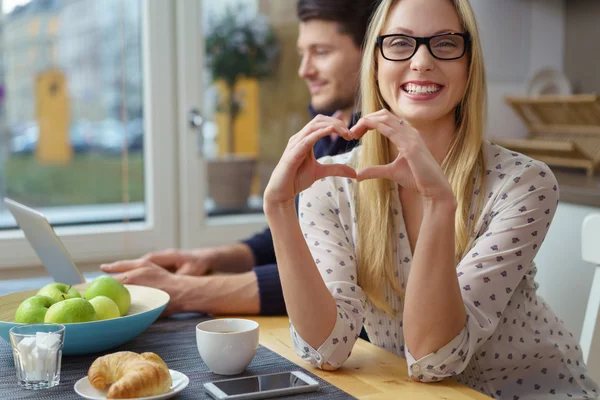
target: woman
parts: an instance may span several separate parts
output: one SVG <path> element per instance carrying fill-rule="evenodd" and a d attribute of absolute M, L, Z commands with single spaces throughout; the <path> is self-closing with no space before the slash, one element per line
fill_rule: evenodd
<path fill-rule="evenodd" d="M 383 0 L 373 17 L 366 41 L 361 76 L 362 119 L 350 130 L 334 118 L 318 116 L 291 139 L 265 191 L 265 210 L 272 232 L 295 347 L 299 356 L 325 369 L 336 369 L 348 358 L 363 323 L 373 343 L 406 358 L 412 379 L 430 383 L 449 377 L 493 397 L 511 399 L 572 398 L 597 398 L 597 386 L 587 374 L 578 343 L 536 293 L 534 258 L 546 234 L 556 209 L 559 193 L 554 176 L 545 164 L 482 140 L 486 92 L 483 59 L 474 14 L 467 0 Z M 317 163 L 311 150 L 316 140 L 333 132 L 347 139 L 361 138 L 362 145 L 346 155 L 326 158 Z M 299 226 L 295 221 L 294 196 L 301 192 Z"/>

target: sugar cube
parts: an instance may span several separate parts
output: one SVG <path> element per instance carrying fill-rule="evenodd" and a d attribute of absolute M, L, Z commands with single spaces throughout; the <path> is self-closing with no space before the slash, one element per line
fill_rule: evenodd
<path fill-rule="evenodd" d="M 24 337 L 17 345 L 17 349 L 22 356 L 29 356 L 36 345 L 36 339 L 35 337 L 31 337 L 27 336 L 29 337 Z"/>
<path fill-rule="evenodd" d="M 47 332 L 36 332 L 36 343 L 38 347 L 42 346 L 48 349 L 53 348 L 57 348 L 60 343 L 60 335 L 51 332 L 45 333 Z"/>

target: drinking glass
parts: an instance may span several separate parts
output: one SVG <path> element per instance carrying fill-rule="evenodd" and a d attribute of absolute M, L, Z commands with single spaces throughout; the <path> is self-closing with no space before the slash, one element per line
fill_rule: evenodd
<path fill-rule="evenodd" d="M 53 387 L 59 385 L 62 354 L 64 342 L 65 327 L 61 324 L 48 324 L 32 324 L 16 326 L 10 329 L 10 337 L 18 383 L 22 388 L 35 390 Z"/>

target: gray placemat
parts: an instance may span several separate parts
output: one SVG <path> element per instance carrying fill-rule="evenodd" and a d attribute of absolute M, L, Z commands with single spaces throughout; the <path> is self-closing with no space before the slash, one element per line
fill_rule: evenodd
<path fill-rule="evenodd" d="M 203 382 L 226 379 L 226 377 L 212 374 L 201 360 L 196 346 L 195 329 L 196 324 L 207 318 L 196 315 L 183 315 L 172 318 L 159 320 L 140 336 L 116 349 L 92 355 L 63 357 L 60 384 L 56 387 L 39 391 L 31 391 L 17 387 L 12 352 L 6 341 L 0 340 L 0 399 L 14 400 L 27 399 L 61 400 L 82 399 L 74 392 L 73 385 L 86 374 L 90 365 L 99 355 L 124 350 L 139 352 L 153 351 L 162 357 L 170 368 L 186 374 L 190 379 L 190 384 L 175 399 L 208 399 L 212 398 L 204 391 Z M 259 346 L 256 356 L 242 376 L 301 370 L 320 382 L 320 390 L 316 392 L 286 397 L 295 400 L 322 399 L 353 399 L 355 398 L 263 346 Z"/>

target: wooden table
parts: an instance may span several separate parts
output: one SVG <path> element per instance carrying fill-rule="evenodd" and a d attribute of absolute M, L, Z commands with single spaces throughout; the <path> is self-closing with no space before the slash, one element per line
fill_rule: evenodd
<path fill-rule="evenodd" d="M 295 354 L 291 341 L 288 317 L 260 317 L 246 316 L 245 318 L 258 322 L 260 326 L 260 344 L 274 351 L 357 398 L 373 400 L 378 399 L 384 400 L 395 399 L 440 399 L 455 400 L 478 399 L 490 399 L 489 397 L 467 387 L 450 380 L 436 383 L 426 383 L 414 382 L 408 375 L 407 363 L 405 359 L 365 341 L 360 339 L 355 345 L 350 358 L 338 371 L 323 371 L 304 362 Z"/>
<path fill-rule="evenodd" d="M 360 339 L 355 345 L 350 359 L 346 361 L 342 367 L 336 371 L 323 371 L 304 362 L 296 355 L 292 346 L 289 328 L 289 321 L 287 317 L 266 317 L 244 316 L 240 318 L 255 320 L 260 326 L 260 343 L 275 352 L 357 398 L 373 400 L 405 399 L 444 400 L 491 399 L 485 395 L 450 380 L 436 383 L 424 383 L 414 382 L 408 375 L 406 360 L 401 357 Z M 4 289 L 14 291 L 15 286 L 12 282 Z M 31 289 L 38 286 L 34 282 L 32 287 L 27 287 L 22 289 Z M 0 284 L 0 296 L 3 288 Z"/>

